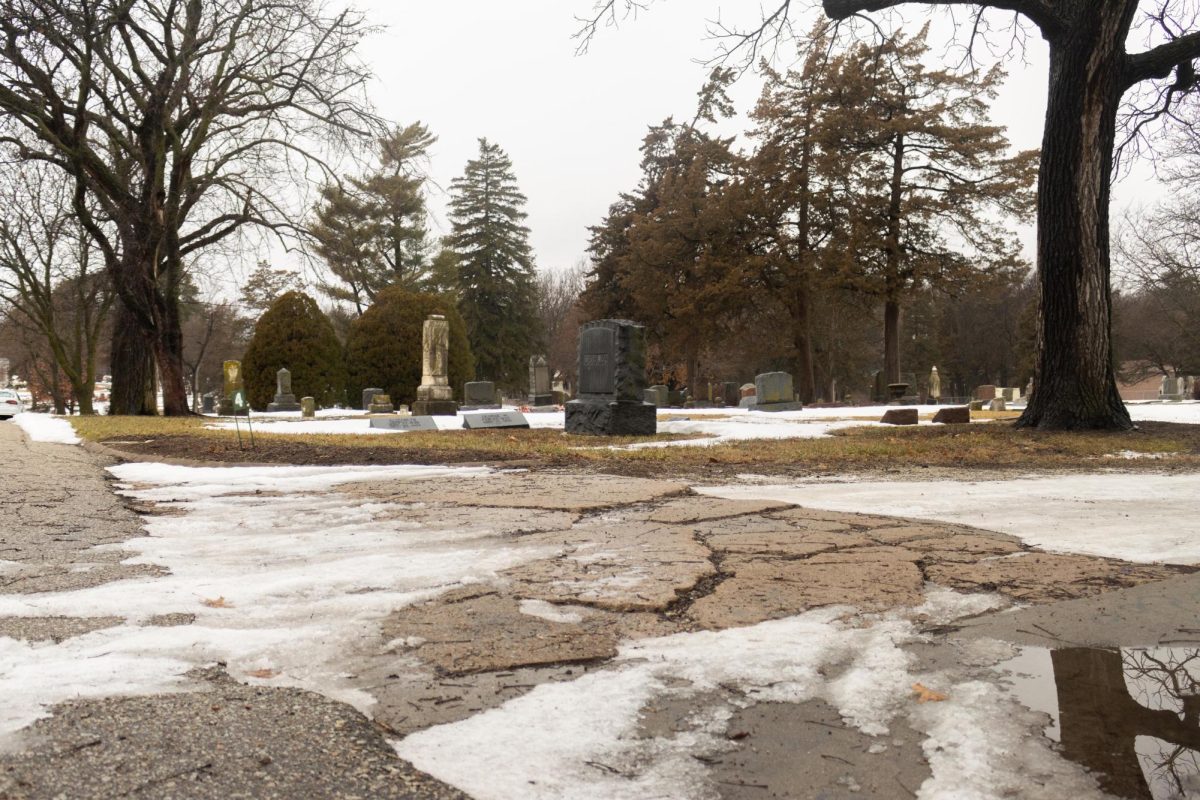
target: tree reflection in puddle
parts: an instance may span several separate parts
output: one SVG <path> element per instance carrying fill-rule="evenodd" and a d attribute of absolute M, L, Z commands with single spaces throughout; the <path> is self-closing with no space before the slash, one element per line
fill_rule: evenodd
<path fill-rule="evenodd" d="M 1010 674 L 1013 693 L 1029 707 L 1048 712 L 1054 722 L 1045 733 L 1061 743 L 1061 754 L 1093 771 L 1104 791 L 1121 797 L 1160 800 L 1200 797 L 1200 644 L 1189 648 L 1110 649 L 1070 648 L 1048 651 L 1041 648 L 1023 648 L 1019 657 L 996 667 Z"/>

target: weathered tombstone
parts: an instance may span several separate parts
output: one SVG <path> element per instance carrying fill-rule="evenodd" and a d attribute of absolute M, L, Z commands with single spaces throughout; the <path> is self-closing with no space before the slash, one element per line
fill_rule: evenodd
<path fill-rule="evenodd" d="M 302 397 L 300 402 L 302 418 L 306 418 L 310 419 L 315 418 L 315 413 L 316 409 L 315 398 L 310 396 Z"/>
<path fill-rule="evenodd" d="M 1033 379 L 1034 378 L 1030 377 L 1027 382 L 1024 392 L 1024 396 L 1027 398 L 1031 398 L 1033 391 Z"/>
<path fill-rule="evenodd" d="M 966 406 L 947 406 L 938 410 L 933 418 L 933 422 L 947 424 L 965 424 L 970 423 L 970 408 Z"/>
<path fill-rule="evenodd" d="M 463 429 L 508 428 L 518 428 L 529 429 L 530 425 L 524 416 L 519 411 L 498 411 L 494 412 L 472 413 L 463 414 Z"/>
<path fill-rule="evenodd" d="M 457 414 L 458 406 L 453 399 L 453 394 L 448 379 L 449 323 L 443 315 L 435 314 L 427 318 L 423 326 L 422 359 L 423 372 L 421 385 L 417 389 L 417 399 L 413 406 L 413 413 L 418 416 L 453 416 Z"/>
<path fill-rule="evenodd" d="M 215 412 L 217 399 L 215 394 L 211 392 L 204 394 L 201 398 L 201 413 L 210 414 Z"/>
<path fill-rule="evenodd" d="M 473 381 L 464 384 L 463 400 L 464 400 L 463 408 L 486 409 L 500 408 L 500 406 L 496 401 L 495 383 L 488 381 Z"/>
<path fill-rule="evenodd" d="M 989 403 L 982 400 L 972 400 L 968 402 L 968 407 L 970 411 L 979 411 L 984 410 Z"/>
<path fill-rule="evenodd" d="M 370 428 L 404 431 L 437 431 L 438 427 L 432 416 L 383 416 L 370 418 Z"/>
<path fill-rule="evenodd" d="M 998 396 L 1009 402 L 1014 402 L 1021 399 L 1021 389 L 1018 387 L 1003 387 L 998 389 Z"/>
<path fill-rule="evenodd" d="M 887 410 L 881 419 L 881 423 L 895 425 L 918 425 L 918 410 L 915 408 L 895 408 Z"/>
<path fill-rule="evenodd" d="M 664 408 L 668 406 L 669 402 L 669 391 L 666 385 L 659 385 L 651 386 L 644 391 L 644 401 L 652 404 L 659 408 Z"/>
<path fill-rule="evenodd" d="M 1183 399 L 1179 387 L 1179 381 L 1176 377 L 1163 375 L 1159 396 L 1161 400 L 1172 401 L 1177 401 Z"/>
<path fill-rule="evenodd" d="M 678 408 L 683 406 L 687 400 L 687 394 L 686 390 L 668 390 L 667 403 L 670 407 Z"/>
<path fill-rule="evenodd" d="M 531 407 L 548 406 L 554 405 L 554 399 L 551 387 L 551 380 L 546 358 L 541 355 L 530 356 L 529 370 L 530 394 L 528 403 Z"/>
<path fill-rule="evenodd" d="M 989 405 L 989 410 L 994 411 L 1007 411 L 1007 401 L 1002 397 L 997 397 L 992 400 Z"/>
<path fill-rule="evenodd" d="M 909 383 L 890 383 L 887 387 L 889 404 L 900 404 L 908 395 Z"/>
<path fill-rule="evenodd" d="M 282 367 L 277 373 L 277 391 L 272 402 L 268 406 L 267 412 L 300 411 L 301 407 L 292 391 L 290 371 Z"/>
<path fill-rule="evenodd" d="M 249 407 L 243 404 L 240 408 L 235 408 L 234 395 L 240 392 L 244 398 L 244 380 L 241 362 L 234 360 L 224 361 L 223 368 L 223 387 L 222 394 L 218 407 L 218 413 L 223 416 L 237 415 L 244 416 L 249 416 Z"/>
<path fill-rule="evenodd" d="M 581 325 L 579 341 L 578 397 L 566 404 L 565 428 L 567 433 L 598 435 L 654 435 L 657 427 L 655 406 L 644 402 L 645 380 L 645 348 L 643 327 L 627 320 L 598 320 Z"/>
<path fill-rule="evenodd" d="M 988 384 L 990 385 L 981 385 L 976 388 L 974 395 L 975 399 L 989 402 L 997 397 L 996 390 L 997 386 Z"/>
<path fill-rule="evenodd" d="M 753 410 L 772 412 L 794 410 L 801 410 L 803 405 L 795 401 L 792 376 L 785 372 L 772 372 L 757 375 L 755 379 L 755 404 L 749 407 Z"/>
<path fill-rule="evenodd" d="M 933 366 L 930 372 L 928 394 L 932 404 L 938 404 L 941 396 L 941 380 L 936 366 Z"/>
<path fill-rule="evenodd" d="M 378 393 L 372 397 L 370 402 L 367 407 L 368 414 L 393 414 L 394 408 L 390 395 Z"/>
<path fill-rule="evenodd" d="M 360 409 L 367 410 L 375 395 L 385 393 L 383 388 L 377 387 L 369 387 L 362 390 L 362 397 Z"/>

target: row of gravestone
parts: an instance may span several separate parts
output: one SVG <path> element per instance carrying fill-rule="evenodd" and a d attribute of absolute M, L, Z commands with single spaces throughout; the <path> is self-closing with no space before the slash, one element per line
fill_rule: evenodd
<path fill-rule="evenodd" d="M 792 376 L 784 371 L 759 374 L 753 384 L 739 385 L 735 382 L 725 382 L 708 385 L 708 401 L 688 399 L 686 393 L 671 390 L 665 385 L 650 386 L 644 392 L 644 401 L 660 408 L 677 407 L 695 408 L 718 407 L 740 407 L 763 411 L 782 411 L 803 409 L 803 405 L 797 401 L 794 391 Z"/>

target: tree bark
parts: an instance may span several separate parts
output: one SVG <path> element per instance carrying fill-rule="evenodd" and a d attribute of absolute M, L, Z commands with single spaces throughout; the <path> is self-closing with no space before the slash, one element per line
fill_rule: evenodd
<path fill-rule="evenodd" d="M 1110 181 L 1126 39 L 1136 3 L 1092 3 L 1070 28 L 1050 40 L 1049 94 L 1038 191 L 1039 352 L 1034 375 L 1034 394 L 1016 425 L 1044 429 L 1130 429 L 1133 425 L 1118 391 L 1113 361 L 1109 239 Z"/>
<path fill-rule="evenodd" d="M 793 345 L 795 349 L 794 369 L 795 373 L 795 387 L 801 401 L 807 405 L 815 402 L 816 385 L 812 349 L 810 314 L 810 298 L 807 286 L 797 286 L 793 288 L 791 307 Z"/>
<path fill-rule="evenodd" d="M 127 308 L 123 302 L 118 301 L 114 320 L 111 359 L 112 382 L 109 411 L 110 415 L 147 415 L 156 413 L 153 405 L 147 405 L 147 390 L 151 385 L 153 374 L 153 356 L 144 333 L 135 316 Z"/>
<path fill-rule="evenodd" d="M 884 311 L 884 374 L 887 384 L 900 383 L 900 364 L 899 349 L 901 309 L 899 301 L 890 297 L 885 300 Z"/>

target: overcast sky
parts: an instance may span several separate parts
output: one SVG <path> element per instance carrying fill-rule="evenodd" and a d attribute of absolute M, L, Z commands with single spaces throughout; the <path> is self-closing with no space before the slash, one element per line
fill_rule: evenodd
<path fill-rule="evenodd" d="M 382 115 L 400 124 L 422 120 L 439 139 L 432 152 L 432 178 L 445 188 L 477 152 L 480 136 L 496 142 L 510 154 L 519 184 L 529 199 L 527 223 L 539 267 L 556 269 L 568 266 L 585 256 L 588 226 L 598 223 L 619 192 L 632 188 L 638 180 L 639 145 L 647 126 L 670 116 L 689 117 L 708 69 L 695 62 L 714 53 L 714 43 L 706 40 L 706 22 L 724 10 L 725 23 L 753 22 L 760 4 L 746 0 L 659 0 L 635 20 L 624 20 L 618 29 L 602 29 L 586 55 L 575 55 L 576 17 L 591 10 L 591 0 L 456 0 L 452 3 L 405 0 L 356 0 L 353 4 L 386 29 L 368 42 L 363 54 L 379 76 L 372 97 Z M 1013 61 L 1004 92 L 994 106 L 994 119 L 1008 127 L 1011 141 L 1019 148 L 1037 147 L 1040 141 L 1045 99 L 1046 57 L 1042 41 L 1035 36 L 1026 54 L 1027 66 Z M 741 112 L 748 111 L 758 94 L 758 79 L 747 75 L 733 91 Z M 444 197 L 433 199 L 434 234 L 445 233 Z"/>

